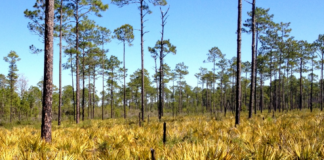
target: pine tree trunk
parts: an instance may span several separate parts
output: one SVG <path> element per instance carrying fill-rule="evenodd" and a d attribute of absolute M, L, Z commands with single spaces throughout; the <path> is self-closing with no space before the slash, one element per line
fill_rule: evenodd
<path fill-rule="evenodd" d="M 320 88 L 321 92 L 320 101 L 321 102 L 320 106 L 321 104 L 321 111 L 323 111 L 323 62 L 324 52 L 322 52 L 321 65 L 321 77 L 320 84 L 321 90 Z"/>
<path fill-rule="evenodd" d="M 79 77 L 79 56 L 77 52 L 76 57 L 76 121 L 77 125 L 79 122 L 79 116 L 80 108 L 79 99 L 80 95 L 79 97 L 80 92 Z M 78 3 L 79 5 L 79 0 L 76 0 L 76 31 L 76 50 L 78 53 L 79 49 L 79 20 L 78 13 L 79 7 Z"/>
<path fill-rule="evenodd" d="M 162 32 L 161 45 L 160 43 L 161 47 L 160 56 L 159 55 L 160 59 L 160 66 L 159 85 L 160 83 L 159 88 L 159 100 L 158 113 L 158 117 L 160 121 L 162 116 L 163 99 L 163 94 L 162 90 L 163 86 L 163 76 L 162 78 L 163 74 L 163 24 L 162 26 Z"/>
<path fill-rule="evenodd" d="M 75 97 L 74 92 L 75 94 L 74 89 L 74 81 L 73 77 L 74 79 L 73 72 L 73 61 L 72 63 L 73 59 L 72 52 L 71 55 L 71 68 L 72 82 L 72 89 L 73 103 L 73 111 L 74 121 L 76 117 L 75 116 Z"/>
<path fill-rule="evenodd" d="M 111 78 L 112 76 L 111 87 L 111 118 L 115 117 L 114 116 L 114 110 L 113 103 L 114 103 L 113 100 L 114 102 L 113 97 L 113 91 L 114 79 L 113 80 L 114 76 L 113 67 L 115 66 L 112 66 L 111 72 L 112 70 L 112 74 Z"/>
<path fill-rule="evenodd" d="M 104 120 L 104 99 L 105 95 L 104 91 L 105 93 L 104 88 L 104 70 L 102 66 L 102 89 L 103 87 L 102 92 L 102 103 L 101 107 L 102 111 L 102 120 Z"/>
<path fill-rule="evenodd" d="M 82 95 L 82 121 L 84 121 L 85 104 L 85 53 L 83 49 L 82 62 L 82 82 L 83 80 L 82 84 L 83 86 Z"/>
<path fill-rule="evenodd" d="M 91 72 L 90 71 L 90 67 L 89 65 L 88 74 L 89 72 L 88 83 L 88 118 L 91 119 L 90 109 L 91 107 L 91 92 L 90 85 L 90 81 L 91 77 L 90 79 Z"/>
<path fill-rule="evenodd" d="M 208 98 L 208 80 L 206 80 L 206 113 L 209 109 L 209 106 L 208 101 L 209 103 Z"/>
<path fill-rule="evenodd" d="M 44 67 L 44 84 L 43 90 L 44 88 L 43 97 L 42 119 L 41 132 L 41 138 L 47 142 L 51 142 L 52 140 L 51 132 L 52 112 L 52 103 L 53 71 L 53 43 L 54 21 L 54 0 L 46 0 L 45 25 L 45 46 Z"/>
<path fill-rule="evenodd" d="M 313 73 L 314 67 L 313 69 L 314 64 L 313 64 L 314 62 L 313 57 L 314 57 L 312 54 L 312 71 L 311 82 L 311 86 L 310 101 L 310 109 L 311 113 L 313 110 Z"/>
<path fill-rule="evenodd" d="M 237 70 L 236 87 L 236 106 L 235 123 L 236 125 L 240 124 L 240 119 L 241 101 L 241 22 L 242 14 L 241 16 L 242 10 L 242 0 L 238 0 L 238 11 L 237 34 Z"/>
<path fill-rule="evenodd" d="M 300 59 L 300 93 L 299 100 L 300 98 L 299 104 L 299 108 L 301 111 L 302 107 L 302 106 L 303 101 L 302 96 L 303 98 L 302 93 L 303 95 L 302 88 L 303 90 L 302 85 L 302 77 L 303 79 L 302 74 L 302 69 L 303 61 L 302 63 L 303 59 L 301 57 Z"/>
<path fill-rule="evenodd" d="M 62 73 L 62 15 L 63 9 L 62 11 L 63 5 L 63 0 L 61 0 L 60 5 L 60 42 L 59 47 L 60 45 L 59 58 L 59 98 L 58 115 L 58 125 L 62 124 L 61 123 L 61 114 L 62 98 L 62 92 L 61 81 L 62 77 L 61 79 Z"/>
<path fill-rule="evenodd" d="M 255 0 L 253 0 L 252 7 L 252 63 L 251 80 L 250 98 L 249 109 L 249 118 L 253 117 L 252 116 L 252 111 L 254 104 L 255 95 L 255 91 L 256 75 L 255 77 L 256 71 L 256 61 L 255 44 Z"/>
<path fill-rule="evenodd" d="M 102 113 L 102 120 L 104 120 L 104 99 L 105 95 L 104 82 L 105 77 L 104 76 L 105 72 L 104 74 L 104 60 L 105 62 L 104 57 L 105 57 L 104 54 L 104 37 L 102 37 L 102 43 L 103 41 L 102 49 L 103 53 L 102 54 L 102 107 L 101 105 Z"/>
<path fill-rule="evenodd" d="M 144 34 L 144 28 L 143 23 L 144 25 L 144 20 L 143 20 L 145 15 L 143 14 L 144 6 L 144 0 L 140 0 L 140 10 L 141 14 L 140 12 L 141 20 L 141 68 L 142 66 L 141 74 L 142 72 L 141 78 L 142 76 L 141 81 L 142 81 L 141 86 L 141 106 L 142 121 L 144 121 L 144 93 L 145 95 L 144 90 L 144 38 L 143 40 Z"/>
<path fill-rule="evenodd" d="M 260 70 L 260 112 L 262 113 L 264 105 L 263 96 L 263 77 L 262 70 Z"/>
<path fill-rule="evenodd" d="M 93 96 L 92 101 L 93 104 L 92 109 L 93 107 L 92 117 L 94 120 L 95 110 L 95 101 L 96 103 L 95 96 L 96 93 L 95 88 L 95 81 L 96 77 L 95 79 L 96 75 L 96 70 L 94 65 L 93 72 L 93 94 L 92 92 Z"/>
<path fill-rule="evenodd" d="M 293 96 L 292 92 L 293 94 L 292 90 L 293 92 L 292 80 L 290 82 L 290 87 L 291 85 L 290 90 L 290 110 L 294 109 L 293 108 Z M 291 75 L 290 73 L 292 79 L 292 75 L 293 75 L 292 72 L 293 69 L 291 65 Z"/>
<path fill-rule="evenodd" d="M 123 62 L 124 67 L 123 65 L 124 71 L 124 86 L 123 91 L 124 89 L 124 96 L 123 94 L 124 98 L 124 104 L 123 102 L 124 108 L 124 118 L 125 120 L 127 116 L 126 113 L 126 87 L 125 80 L 126 76 L 125 63 L 125 40 L 124 42 L 123 46 L 124 45 L 123 60 L 124 64 Z"/>

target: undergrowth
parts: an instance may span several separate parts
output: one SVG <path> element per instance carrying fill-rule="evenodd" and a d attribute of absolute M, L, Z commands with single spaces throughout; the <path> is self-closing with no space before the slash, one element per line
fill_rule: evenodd
<path fill-rule="evenodd" d="M 155 149 L 155 158 L 160 159 L 225 159 L 324 159 L 324 114 L 320 112 L 311 113 L 307 111 L 300 112 L 295 111 L 287 113 L 277 113 L 275 117 L 270 114 L 259 114 L 248 120 L 246 114 L 242 114 L 241 124 L 236 127 L 234 125 L 234 117 L 231 113 L 225 117 L 221 115 L 210 117 L 210 115 L 200 116 L 185 116 L 178 118 L 166 117 L 160 122 L 155 118 L 150 117 L 149 123 L 143 122 L 143 126 L 139 128 L 137 119 L 131 119 L 125 120 L 121 119 L 97 120 L 87 120 L 77 125 L 69 122 L 64 122 L 61 126 L 53 125 L 52 137 L 53 141 L 49 144 L 44 142 L 40 139 L 40 128 L 33 125 L 14 127 L 10 129 L 0 128 L 0 159 L 126 159 L 151 159 L 151 149 Z M 167 122 L 167 141 L 164 146 L 162 142 L 163 122 Z"/>

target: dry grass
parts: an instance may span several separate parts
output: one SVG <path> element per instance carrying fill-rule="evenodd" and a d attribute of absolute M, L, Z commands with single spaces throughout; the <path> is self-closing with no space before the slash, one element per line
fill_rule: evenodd
<path fill-rule="evenodd" d="M 138 127 L 138 123 L 135 119 L 131 120 L 116 119 L 103 121 L 99 120 L 86 121 L 78 125 L 70 124 L 66 121 L 61 127 L 53 126 L 52 136 L 54 141 L 50 144 L 44 143 L 40 138 L 40 130 L 30 126 L 15 128 L 8 130 L 0 128 L 0 159 L 124 159 L 150 159 L 150 148 L 155 149 L 157 159 L 190 159 L 194 160 L 201 159 L 324 159 L 324 114 L 318 111 L 317 113 L 301 112 L 294 111 L 290 113 L 279 114 L 274 118 L 267 114 L 255 116 L 249 121 L 243 113 L 241 125 L 234 127 L 234 117 L 231 115 L 219 121 L 214 120 L 208 116 L 200 116 L 178 117 L 175 121 L 171 117 L 163 119 L 167 124 L 167 142 L 165 147 L 162 142 L 162 122 L 158 122 L 156 119 L 150 120 L 150 123 L 144 122 L 144 127 Z"/>

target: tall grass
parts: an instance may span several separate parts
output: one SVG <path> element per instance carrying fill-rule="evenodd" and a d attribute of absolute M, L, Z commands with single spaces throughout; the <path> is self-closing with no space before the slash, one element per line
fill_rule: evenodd
<path fill-rule="evenodd" d="M 53 142 L 50 144 L 44 143 L 40 138 L 40 130 L 32 126 L 16 127 L 9 129 L 0 128 L 0 159 L 124 159 L 150 159 L 151 156 L 150 151 L 151 148 L 155 150 L 155 157 L 158 159 L 223 159 L 324 159 L 324 114 L 318 111 L 311 113 L 307 111 L 295 111 L 287 113 L 278 113 L 273 119 L 272 114 L 259 114 L 248 121 L 246 113 L 242 115 L 242 123 L 236 127 L 234 125 L 234 117 L 230 115 L 216 119 L 209 116 L 184 116 L 175 118 L 167 117 L 160 122 L 156 119 L 150 117 L 150 123 L 144 122 L 142 127 L 139 127 L 136 119 L 125 120 L 121 119 L 111 119 L 103 121 L 99 120 L 87 120 L 78 125 L 64 121 L 62 126 L 57 126 L 53 124 L 53 130 L 52 134 Z M 162 121 L 167 123 L 167 142 L 164 146 L 162 142 L 163 125 Z"/>

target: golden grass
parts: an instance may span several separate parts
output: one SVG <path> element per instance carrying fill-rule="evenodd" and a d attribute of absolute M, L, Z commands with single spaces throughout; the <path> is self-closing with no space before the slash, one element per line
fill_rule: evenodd
<path fill-rule="evenodd" d="M 155 119 L 151 120 L 148 125 L 145 121 L 143 127 L 139 127 L 136 119 L 130 120 L 116 119 L 103 121 L 99 120 L 86 121 L 78 125 L 72 125 L 65 121 L 61 127 L 54 126 L 52 134 L 53 142 L 50 144 L 44 143 L 40 138 L 40 130 L 29 126 L 17 128 L 10 130 L 0 128 L 0 159 L 116 159 L 151 159 L 150 149 L 153 148 L 157 159 L 177 159 L 175 160 L 188 159 L 192 160 L 207 159 L 324 159 L 324 114 L 318 111 L 317 113 L 301 112 L 294 111 L 290 113 L 277 114 L 275 118 L 271 118 L 271 115 L 266 114 L 254 116 L 251 120 L 247 119 L 245 114 L 243 114 L 240 125 L 234 128 L 234 117 L 230 115 L 220 121 L 216 121 L 208 116 L 198 116 L 178 117 L 175 121 L 171 117 L 163 119 L 167 124 L 167 142 L 165 147 L 162 142 L 163 124 Z"/>

